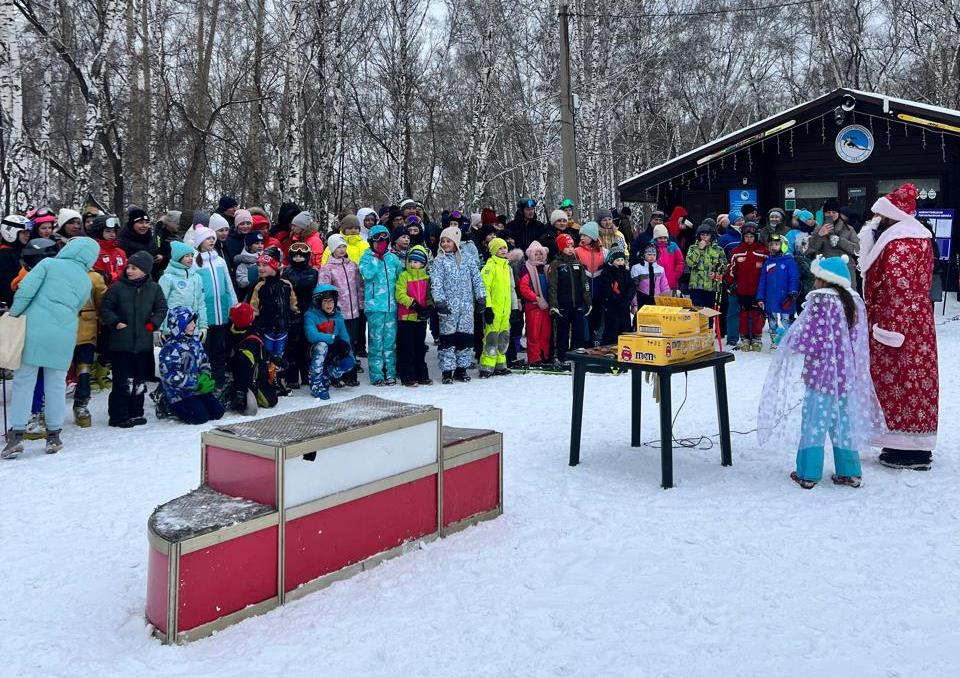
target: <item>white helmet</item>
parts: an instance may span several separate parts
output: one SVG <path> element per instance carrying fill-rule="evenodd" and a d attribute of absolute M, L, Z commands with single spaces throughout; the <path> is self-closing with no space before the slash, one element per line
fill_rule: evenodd
<path fill-rule="evenodd" d="M 29 221 L 26 217 L 19 215 L 13 214 L 4 217 L 0 226 L 0 236 L 3 242 L 14 243 L 17 239 L 19 231 L 29 231 Z"/>

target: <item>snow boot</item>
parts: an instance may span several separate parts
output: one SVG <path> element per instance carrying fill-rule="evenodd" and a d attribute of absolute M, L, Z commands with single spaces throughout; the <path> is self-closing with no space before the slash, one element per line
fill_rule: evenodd
<path fill-rule="evenodd" d="M 467 368 L 459 367 L 454 370 L 453 376 L 456 381 L 463 382 L 467 382 L 471 381 L 471 378 L 467 372 Z"/>
<path fill-rule="evenodd" d="M 388 386 L 393 386 L 397 384 L 397 380 L 395 378 L 391 378 L 387 377 L 383 382 L 383 385 Z"/>
<path fill-rule="evenodd" d="M 426 378 L 427 379 L 422 379 L 417 381 L 417 384 L 421 386 L 429 386 L 434 384 L 432 383 L 434 383 L 432 379 Z"/>
<path fill-rule="evenodd" d="M 93 378 L 93 382 L 98 387 L 100 391 L 109 391 L 112 387 L 112 381 L 110 377 L 110 368 L 109 364 L 105 365 L 98 362 L 93 365 L 91 373 Z"/>
<path fill-rule="evenodd" d="M 512 373 L 510 369 L 504 366 L 497 366 L 493 373 L 496 376 L 504 376 L 508 375 Z"/>
<path fill-rule="evenodd" d="M 256 397 L 251 391 L 247 390 L 245 397 L 244 410 L 243 408 L 242 413 L 248 416 L 252 416 L 258 414 L 259 405 Z"/>
<path fill-rule="evenodd" d="M 64 447 L 60 438 L 60 430 L 49 430 L 46 435 L 46 441 L 45 450 L 46 454 L 54 454 L 60 451 Z"/>
<path fill-rule="evenodd" d="M 442 376 L 441 383 L 444 384 L 454 384 L 454 371 L 447 370 L 442 372 Z"/>
<path fill-rule="evenodd" d="M 832 482 L 836 485 L 848 486 L 853 488 L 857 488 L 861 487 L 862 481 L 861 477 L 845 476 L 834 474 L 831 477 Z"/>
<path fill-rule="evenodd" d="M 889 468 L 909 470 L 926 471 L 931 468 L 932 458 L 931 452 L 927 451 L 904 450 L 892 448 L 883 448 L 879 456 L 879 462 L 883 465 Z"/>
<path fill-rule="evenodd" d="M 28 440 L 38 440 L 46 438 L 46 431 L 44 413 L 40 413 L 31 415 L 31 418 L 26 427 L 23 437 Z"/>
<path fill-rule="evenodd" d="M 731 351 L 738 351 L 742 350 L 742 348 L 739 342 L 735 342 L 727 345 L 727 349 Z"/>
<path fill-rule="evenodd" d="M 790 473 L 790 478 L 802 488 L 807 490 L 815 488 L 816 483 L 815 481 L 811 481 L 800 478 L 795 471 Z"/>
<path fill-rule="evenodd" d="M 414 380 L 404 380 L 401 382 L 404 387 L 417 387 L 418 385 L 416 381 Z"/>
<path fill-rule="evenodd" d="M 487 379 L 493 376 L 495 374 L 492 370 L 481 368 L 479 371 L 479 379 Z"/>
<path fill-rule="evenodd" d="M 78 401 L 74 403 L 73 409 L 75 424 L 81 428 L 88 428 L 92 426 L 92 418 L 88 408 L 86 401 Z"/>
<path fill-rule="evenodd" d="M 2 451 L 0 451 L 0 458 L 5 459 L 14 459 L 24 451 L 23 443 L 25 431 L 12 429 L 6 433 L 6 444 Z"/>

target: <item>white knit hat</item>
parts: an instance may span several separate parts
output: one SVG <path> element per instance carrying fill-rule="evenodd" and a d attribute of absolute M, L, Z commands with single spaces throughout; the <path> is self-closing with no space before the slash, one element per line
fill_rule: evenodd
<path fill-rule="evenodd" d="M 59 230 L 66 223 L 74 219 L 78 219 L 82 220 L 81 214 L 73 209 L 63 208 L 59 210 L 57 218 L 57 229 Z"/>
<path fill-rule="evenodd" d="M 338 233 L 331 234 L 327 242 L 327 247 L 331 253 L 336 250 L 340 246 L 346 246 L 347 244 L 345 237 Z"/>
<path fill-rule="evenodd" d="M 556 209 L 551 212 L 550 217 L 550 224 L 552 225 L 558 221 L 563 220 L 569 220 L 569 217 L 565 211 L 561 209 Z"/>
<path fill-rule="evenodd" d="M 653 234 L 652 236 L 654 239 L 662 237 L 669 237 L 669 232 L 666 226 L 662 224 L 659 224 L 653 227 Z"/>
<path fill-rule="evenodd" d="M 229 222 L 221 215 L 217 213 L 213 213 L 210 217 L 209 222 L 209 228 L 214 231 L 230 228 Z M 201 240 L 197 240 L 198 244 Z"/>

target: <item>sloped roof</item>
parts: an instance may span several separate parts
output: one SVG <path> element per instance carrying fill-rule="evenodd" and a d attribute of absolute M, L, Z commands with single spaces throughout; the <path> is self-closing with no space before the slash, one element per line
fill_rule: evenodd
<path fill-rule="evenodd" d="M 874 93 L 846 88 L 839 88 L 817 98 L 783 111 L 735 131 L 646 170 L 620 183 L 618 187 L 622 201 L 643 201 L 647 189 L 685 172 L 694 169 L 703 158 L 716 154 L 716 158 L 727 155 L 723 150 L 729 147 L 729 154 L 743 147 L 736 145 L 768 131 L 775 131 L 778 126 L 786 124 L 793 120 L 800 124 L 805 114 L 821 109 L 828 109 L 837 106 L 846 94 L 859 101 L 866 101 L 880 106 L 884 113 L 892 115 L 900 112 L 956 127 L 960 133 L 960 111 Z"/>

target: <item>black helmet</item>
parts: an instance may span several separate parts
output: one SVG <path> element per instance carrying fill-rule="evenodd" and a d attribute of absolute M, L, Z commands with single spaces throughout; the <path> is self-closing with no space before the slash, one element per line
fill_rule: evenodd
<path fill-rule="evenodd" d="M 103 233 L 107 228 L 116 229 L 120 229 L 120 221 L 116 215 L 102 215 L 95 216 L 89 231 L 90 236 L 98 239 L 102 239 Z"/>
<path fill-rule="evenodd" d="M 29 270 L 33 268 L 45 258 L 57 256 L 57 247 L 55 241 L 45 238 L 36 238 L 31 240 L 26 244 L 21 252 L 21 262 L 25 268 Z"/>

